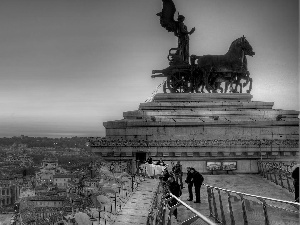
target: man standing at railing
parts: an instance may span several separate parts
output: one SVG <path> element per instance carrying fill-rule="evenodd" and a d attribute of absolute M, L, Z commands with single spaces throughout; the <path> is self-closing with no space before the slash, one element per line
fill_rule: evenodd
<path fill-rule="evenodd" d="M 203 176 L 197 171 L 193 168 L 190 168 L 190 171 L 192 175 L 192 181 L 195 187 L 195 191 L 196 201 L 193 202 L 195 203 L 201 203 L 200 198 L 200 189 L 202 184 L 204 180 Z"/>
<path fill-rule="evenodd" d="M 188 185 L 189 199 L 188 197 L 187 201 L 193 201 L 193 193 L 192 189 L 193 185 L 192 178 L 192 174 L 190 170 L 190 167 L 187 167 L 187 176 L 185 181 Z"/>

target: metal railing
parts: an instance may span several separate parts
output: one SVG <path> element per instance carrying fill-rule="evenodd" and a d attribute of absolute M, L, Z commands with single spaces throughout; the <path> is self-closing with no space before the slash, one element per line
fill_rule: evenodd
<path fill-rule="evenodd" d="M 202 214 L 188 205 L 180 199 L 168 191 L 166 186 L 167 185 L 162 182 L 160 182 L 159 187 L 155 196 L 153 207 L 151 213 L 149 213 L 150 217 L 148 217 L 147 225 L 171 225 L 175 217 L 172 216 L 174 211 L 180 206 L 184 206 L 187 210 L 191 211 L 195 215 L 191 217 L 180 223 L 177 221 L 178 224 L 183 225 L 187 225 L 191 224 L 197 220 L 200 219 L 204 224 L 213 225 L 217 225 L 207 217 Z M 174 205 L 170 204 L 171 200 L 175 200 L 178 202 Z"/>
<path fill-rule="evenodd" d="M 290 191 L 291 192 L 295 192 L 293 185 L 293 178 L 291 177 L 292 169 L 292 167 L 298 162 L 291 162 L 271 161 L 264 161 L 258 160 L 258 166 L 259 174 L 268 180 L 269 180 L 282 187 Z"/>
<path fill-rule="evenodd" d="M 210 216 L 214 218 L 216 223 L 236 225 L 237 224 L 242 224 L 246 225 L 251 224 L 262 224 L 269 225 L 273 224 L 283 218 L 286 218 L 286 221 L 289 221 L 289 224 L 299 224 L 299 208 L 300 204 L 298 203 L 270 198 L 225 189 L 204 184 L 207 189 Z M 282 224 L 277 222 L 276 224 Z"/>
<path fill-rule="evenodd" d="M 127 202 L 132 195 L 137 189 L 140 183 L 144 181 L 144 179 L 136 175 L 131 175 L 131 184 L 125 186 L 119 187 L 117 192 L 113 193 L 109 196 L 112 201 L 108 204 L 104 204 L 100 207 L 97 207 L 97 209 L 98 213 L 94 214 L 90 214 L 91 219 L 92 218 L 96 218 L 97 219 L 99 224 L 103 224 L 104 225 L 108 224 L 113 223 L 116 218 L 117 214 L 122 210 L 122 208 Z"/>

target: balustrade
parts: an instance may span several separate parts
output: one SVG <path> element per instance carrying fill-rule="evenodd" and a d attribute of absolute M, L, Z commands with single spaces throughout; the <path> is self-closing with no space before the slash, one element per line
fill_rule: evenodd
<path fill-rule="evenodd" d="M 259 174 L 265 178 L 286 189 L 291 192 L 295 192 L 293 185 L 293 178 L 291 177 L 292 169 L 292 167 L 298 162 L 291 162 L 271 161 L 265 161 L 259 160 L 258 163 Z"/>
<path fill-rule="evenodd" d="M 239 192 L 203 184 L 206 189 L 208 198 L 208 203 L 200 203 L 203 204 L 207 204 L 207 208 L 209 209 L 209 216 L 204 215 L 187 204 L 175 196 L 169 193 L 166 186 L 161 182 L 154 197 L 152 207 L 149 213 L 147 225 L 168 225 L 172 224 L 172 214 L 175 209 L 179 207 L 184 207 L 195 215 L 178 224 L 184 225 L 195 224 L 213 224 L 236 225 L 241 224 L 245 225 L 252 224 L 258 225 L 265 224 L 263 225 L 279 224 L 284 221 L 292 225 L 295 224 L 299 224 L 299 210 L 300 204 L 295 202 L 287 201 Z M 170 207 L 168 203 L 174 197 L 178 203 L 174 206 Z"/>
<path fill-rule="evenodd" d="M 215 222 L 223 224 L 232 224 L 230 225 L 241 224 L 245 225 L 252 224 L 262 224 L 269 225 L 274 224 L 285 219 L 289 221 L 289 224 L 295 224 L 295 225 L 299 223 L 299 210 L 300 204 L 294 202 L 281 200 L 243 193 L 204 184 L 207 189 L 209 206 L 210 216 L 214 218 Z"/>

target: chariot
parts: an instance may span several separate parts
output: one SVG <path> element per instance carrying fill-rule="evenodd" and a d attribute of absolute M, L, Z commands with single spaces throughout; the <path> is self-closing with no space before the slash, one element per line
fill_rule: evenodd
<path fill-rule="evenodd" d="M 245 92 L 250 93 L 252 86 L 252 79 L 247 67 L 247 55 L 252 56 L 255 54 L 253 51 L 251 46 L 244 36 L 233 41 L 229 48 L 228 52 L 224 55 L 204 55 L 202 56 L 190 55 L 190 63 L 183 60 L 180 53 L 181 49 L 179 48 L 173 48 L 169 50 L 168 61 L 169 59 L 169 67 L 162 70 L 152 70 L 152 78 L 159 77 L 165 77 L 166 79 L 163 88 L 164 93 L 200 93 L 211 92 L 215 93 L 219 92 L 224 93 L 230 92 L 235 93 L 243 93 L 243 88 L 248 87 L 247 91 Z"/>
<path fill-rule="evenodd" d="M 246 56 L 252 56 L 255 54 L 253 51 L 251 46 L 244 36 L 237 39 L 232 42 L 227 53 L 223 55 L 202 55 L 204 56 L 189 55 L 189 35 L 193 34 L 196 28 L 192 28 L 189 32 L 184 22 L 185 17 L 178 14 L 177 22 L 174 18 L 176 8 L 172 0 L 162 0 L 163 6 L 162 11 L 156 14 L 160 17 L 160 25 L 169 32 L 173 32 L 176 37 L 178 37 L 178 48 L 170 48 L 168 58 L 170 66 L 162 70 L 152 70 L 152 78 L 157 77 L 165 77 L 166 81 L 164 82 L 163 89 L 165 93 L 182 93 L 215 92 L 213 93 L 219 92 L 223 93 L 230 92 L 236 93 L 238 92 L 242 93 L 243 89 L 248 85 L 247 93 L 250 93 L 252 86 L 252 80 L 250 77 L 250 73 L 247 68 L 247 60 Z"/>

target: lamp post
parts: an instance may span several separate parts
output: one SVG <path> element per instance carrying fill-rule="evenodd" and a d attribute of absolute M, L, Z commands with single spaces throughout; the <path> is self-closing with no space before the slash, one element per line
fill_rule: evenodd
<path fill-rule="evenodd" d="M 99 225 L 101 224 L 101 214 L 100 216 L 101 209 L 101 205 L 98 207 L 98 211 L 99 215 L 98 213 L 99 221 Z"/>
<path fill-rule="evenodd" d="M 95 225 L 94 221 L 95 222 L 97 222 L 97 219 L 92 216 L 94 215 L 91 215 L 90 220 L 92 222 L 91 225 Z"/>
<path fill-rule="evenodd" d="M 119 170 L 121 173 L 121 148 L 119 148 Z"/>

